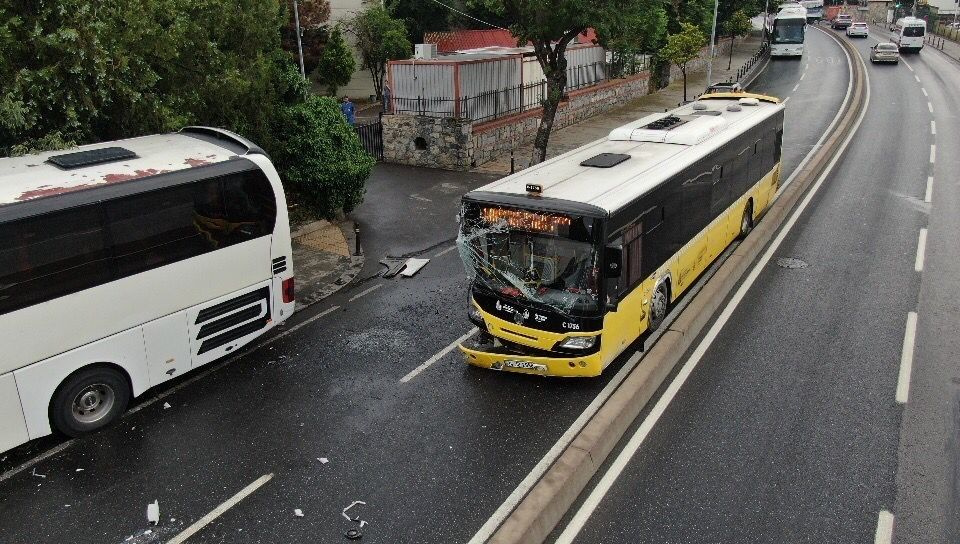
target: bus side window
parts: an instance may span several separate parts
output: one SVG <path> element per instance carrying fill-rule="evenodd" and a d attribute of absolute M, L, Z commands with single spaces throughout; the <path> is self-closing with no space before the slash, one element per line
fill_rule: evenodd
<path fill-rule="evenodd" d="M 223 179 L 222 190 L 226 216 L 233 227 L 230 243 L 237 243 L 272 234 L 276 218 L 276 199 L 271 186 L 261 171 L 239 173 Z"/>
<path fill-rule="evenodd" d="M 641 220 L 625 230 L 623 236 L 623 248 L 624 256 L 623 261 L 626 268 L 624 279 L 620 282 L 621 286 L 621 293 L 629 292 L 632 289 L 643 279 L 642 270 L 642 243 L 643 223 Z"/>
<path fill-rule="evenodd" d="M 775 136 L 774 151 L 774 161 L 778 163 L 781 159 L 783 138 L 783 129 L 778 129 Z"/>
<path fill-rule="evenodd" d="M 0 249 L 0 315 L 108 282 L 113 279 L 99 205 L 88 205 L 68 210 L 24 219 L 0 225 L 0 238 L 5 241 Z"/>

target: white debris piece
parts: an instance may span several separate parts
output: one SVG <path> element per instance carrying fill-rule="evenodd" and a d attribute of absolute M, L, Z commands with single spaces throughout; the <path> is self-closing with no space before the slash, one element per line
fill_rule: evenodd
<path fill-rule="evenodd" d="M 158 500 L 156 500 L 152 503 L 148 504 L 146 514 L 148 522 L 156 526 L 159 522 L 159 507 Z"/>
<path fill-rule="evenodd" d="M 365 521 L 361 520 L 360 523 L 360 528 L 362 528 L 368 523 Z"/>
<path fill-rule="evenodd" d="M 33 476 L 45 479 L 47 477 L 45 474 L 41 474 L 36 472 L 36 468 L 33 468 L 32 473 Z"/>
<path fill-rule="evenodd" d="M 171 405 L 167 402 L 166 401 L 163 405 L 163 409 L 170 409 L 171 407 Z"/>
<path fill-rule="evenodd" d="M 357 505 L 366 505 L 366 503 L 362 501 L 355 501 L 342 510 L 342 515 L 349 521 L 354 521 L 347 513 L 347 511 Z"/>
<path fill-rule="evenodd" d="M 144 532 L 144 535 L 149 535 L 153 533 L 153 531 L 149 529 Z"/>
<path fill-rule="evenodd" d="M 74 471 L 77 472 L 82 472 L 86 469 L 80 468 L 78 468 Z"/>
<path fill-rule="evenodd" d="M 320 457 L 322 458 L 317 458 L 317 459 L 321 464 L 325 464 L 329 463 L 329 459 L 324 457 Z"/>
<path fill-rule="evenodd" d="M 404 269 L 399 274 L 405 277 L 411 277 L 417 273 L 421 269 L 431 260 L 429 259 L 423 259 L 411 258 L 406 261 Z"/>
<path fill-rule="evenodd" d="M 301 509 L 295 509 L 294 511 L 294 515 L 297 517 L 303 517 L 304 515 Z"/>

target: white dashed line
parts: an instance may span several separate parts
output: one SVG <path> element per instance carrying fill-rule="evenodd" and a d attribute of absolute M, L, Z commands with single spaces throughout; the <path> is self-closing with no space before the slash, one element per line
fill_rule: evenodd
<path fill-rule="evenodd" d="M 791 97 L 787 97 L 783 99 L 782 103 L 785 105 L 788 101 L 790 98 Z"/>
<path fill-rule="evenodd" d="M 915 70 L 912 67 L 905 59 L 901 58 L 901 59 L 906 67 L 912 72 Z"/>
<path fill-rule="evenodd" d="M 916 81 L 919 83 L 920 83 L 920 78 L 915 74 L 914 76 Z"/>
<path fill-rule="evenodd" d="M 803 80 L 806 74 L 806 72 L 805 72 L 803 73 L 802 73 L 799 79 L 801 81 Z"/>
<path fill-rule="evenodd" d="M 400 383 L 406 383 L 431 366 L 466 340 L 477 332 L 478 332 L 478 328 L 475 327 L 453 342 L 402 378 L 401 377 Z"/>
<path fill-rule="evenodd" d="M 932 103 L 928 102 L 928 109 L 930 113 L 933 113 L 933 108 Z"/>
<path fill-rule="evenodd" d="M 932 135 L 936 135 L 936 126 L 935 121 L 931 120 L 930 125 L 930 130 Z"/>
<path fill-rule="evenodd" d="M 799 82 L 792 90 L 792 92 L 796 92 L 798 90 L 799 84 Z"/>
<path fill-rule="evenodd" d="M 933 177 L 929 175 L 927 182 L 924 200 L 925 203 L 932 203 L 933 181 Z"/>
<path fill-rule="evenodd" d="M 382 282 L 381 284 L 377 284 L 355 295 L 348 300 L 348 302 L 352 302 L 378 289 L 383 286 Z"/>
<path fill-rule="evenodd" d="M 238 503 L 268 482 L 273 478 L 273 474 L 266 474 L 250 484 L 242 490 L 169 541 L 166 544 L 181 544 Z"/>
<path fill-rule="evenodd" d="M 453 246 L 447 248 L 439 252 L 434 255 L 434 258 L 437 258 L 457 249 L 457 245 L 453 245 Z"/>
<path fill-rule="evenodd" d="M 935 163 L 936 155 L 936 145 L 932 144 L 930 148 L 930 163 L 933 164 Z"/>
<path fill-rule="evenodd" d="M 892 540 L 894 517 L 889 511 L 884 510 L 879 513 L 877 529 L 875 536 L 874 544 L 890 544 Z"/>
<path fill-rule="evenodd" d="M 915 339 L 917 324 L 917 312 L 909 312 L 907 318 L 902 351 L 900 368 L 898 378 L 896 393 L 896 403 L 904 404 L 908 402 L 910 381 L 914 354 Z"/>
<path fill-rule="evenodd" d="M 929 97 L 929 95 L 926 89 L 925 88 L 921 88 L 921 90 L 925 97 Z"/>
<path fill-rule="evenodd" d="M 922 272 L 925 259 L 925 249 L 927 238 L 927 229 L 920 229 L 917 250 L 915 261 L 915 272 Z"/>
<path fill-rule="evenodd" d="M 805 66 L 805 71 L 809 69 L 810 65 L 808 62 Z"/>

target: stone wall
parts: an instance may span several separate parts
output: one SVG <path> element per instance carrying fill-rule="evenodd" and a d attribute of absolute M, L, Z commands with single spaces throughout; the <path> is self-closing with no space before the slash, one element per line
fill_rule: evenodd
<path fill-rule="evenodd" d="M 386 115 L 382 118 L 384 153 L 384 160 L 388 162 L 453 170 L 466 170 L 470 168 L 472 160 L 469 152 L 472 124 L 466 119 L 425 117 L 409 115 Z"/>

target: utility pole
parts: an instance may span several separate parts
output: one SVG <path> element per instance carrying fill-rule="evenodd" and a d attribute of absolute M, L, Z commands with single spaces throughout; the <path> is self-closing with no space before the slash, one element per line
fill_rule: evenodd
<path fill-rule="evenodd" d="M 718 0 L 714 0 L 714 6 L 713 21 L 711 33 L 709 60 L 707 66 L 707 88 L 712 84 L 712 66 L 715 50 L 716 28 L 717 24 L 718 4 Z"/>
<path fill-rule="evenodd" d="M 293 0 L 295 23 L 295 29 L 297 40 L 299 59 L 299 65 L 301 74 L 304 80 L 306 81 L 303 52 L 302 48 L 301 29 L 299 19 L 298 0 Z"/>

